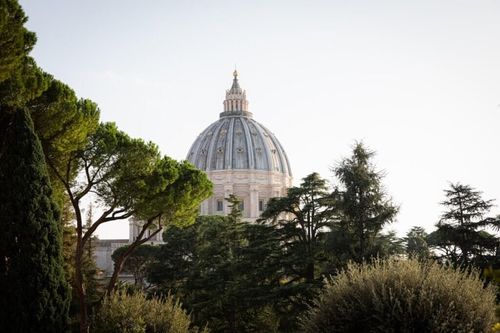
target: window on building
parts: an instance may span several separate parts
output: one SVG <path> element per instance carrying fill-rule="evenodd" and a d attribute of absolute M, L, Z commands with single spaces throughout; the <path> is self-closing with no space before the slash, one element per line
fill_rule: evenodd
<path fill-rule="evenodd" d="M 239 205 L 240 212 L 241 210 L 243 213 L 244 209 L 244 203 L 242 200 Z"/>
<path fill-rule="evenodd" d="M 223 201 L 221 200 L 217 200 L 217 211 L 221 212 L 222 210 L 223 212 Z"/>
<path fill-rule="evenodd" d="M 259 200 L 259 211 L 264 211 L 265 207 L 264 204 L 264 200 Z"/>

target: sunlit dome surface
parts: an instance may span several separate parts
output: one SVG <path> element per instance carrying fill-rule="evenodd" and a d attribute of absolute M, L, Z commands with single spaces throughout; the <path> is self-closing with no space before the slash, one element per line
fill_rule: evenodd
<path fill-rule="evenodd" d="M 272 132 L 253 119 L 252 113 L 248 112 L 248 102 L 246 98 L 246 92 L 240 88 L 238 81 L 238 74 L 235 70 L 233 84 L 230 90 L 226 91 L 226 98 L 224 102 L 224 111 L 220 115 L 220 119 L 208 126 L 198 137 L 190 148 L 187 159 L 198 168 L 205 171 L 220 170 L 245 169 L 277 172 L 292 176 L 291 170 L 287 156 L 282 146 Z"/>

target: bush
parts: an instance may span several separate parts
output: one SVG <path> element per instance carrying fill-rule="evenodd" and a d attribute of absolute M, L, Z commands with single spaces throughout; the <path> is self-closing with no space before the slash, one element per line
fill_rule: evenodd
<path fill-rule="evenodd" d="M 191 327 L 191 322 L 190 317 L 182 308 L 180 303 L 174 300 L 172 296 L 168 296 L 164 298 L 155 297 L 148 299 L 141 293 L 130 295 L 123 293 L 115 293 L 113 296 L 105 298 L 100 309 L 92 318 L 91 331 L 103 333 L 195 333 L 208 333 L 207 329 L 200 331 L 195 327 Z"/>
<path fill-rule="evenodd" d="M 377 261 L 370 265 L 360 265 L 352 264 L 343 272 L 327 283 L 327 285 L 301 322 L 305 332 L 429 332 L 491 332 L 495 317 L 495 291 L 489 287 L 485 288 L 477 273 L 465 273 L 430 262 L 420 263 L 415 260 L 393 260 Z"/>

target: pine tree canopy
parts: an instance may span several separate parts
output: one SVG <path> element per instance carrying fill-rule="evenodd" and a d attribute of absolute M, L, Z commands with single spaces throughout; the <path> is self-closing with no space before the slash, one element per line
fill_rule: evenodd
<path fill-rule="evenodd" d="M 17 70 L 21 63 L 23 58 L 30 52 L 36 41 L 35 34 L 27 30 L 24 26 L 27 20 L 25 14 L 17 0 L 1 0 L 0 3 L 0 83 L 8 78 Z"/>

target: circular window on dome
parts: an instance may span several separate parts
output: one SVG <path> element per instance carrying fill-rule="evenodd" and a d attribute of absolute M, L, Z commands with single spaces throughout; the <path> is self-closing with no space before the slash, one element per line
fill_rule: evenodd
<path fill-rule="evenodd" d="M 236 151 L 239 153 L 243 153 L 244 151 L 245 150 L 241 147 L 237 147 L 239 148 L 236 148 Z"/>
<path fill-rule="evenodd" d="M 224 148 L 220 147 L 218 148 L 217 149 L 217 153 L 222 154 L 223 153 L 223 149 Z"/>

